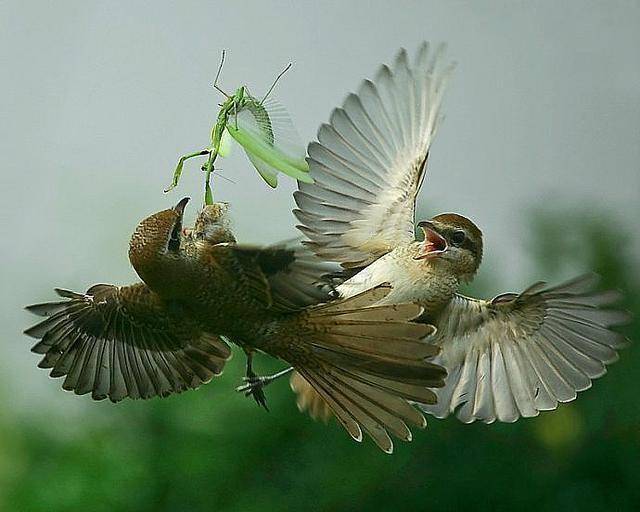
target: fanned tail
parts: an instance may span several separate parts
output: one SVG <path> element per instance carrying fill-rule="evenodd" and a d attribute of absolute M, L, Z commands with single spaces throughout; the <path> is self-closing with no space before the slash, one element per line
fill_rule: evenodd
<path fill-rule="evenodd" d="M 329 409 L 355 440 L 362 441 L 363 431 L 369 435 L 383 451 L 391 453 L 394 448 L 389 433 L 405 441 L 412 440 L 408 424 L 423 428 L 427 425 L 424 416 L 408 402 L 435 403 L 436 396 L 430 388 L 443 386 L 446 372 L 443 368 L 425 360 L 437 354 L 439 348 L 424 340 L 435 332 L 434 326 L 410 322 L 421 314 L 422 308 L 416 304 L 374 305 L 388 294 L 391 288 L 386 284 L 344 300 L 325 304 L 309 310 L 304 336 L 311 349 L 307 359 L 293 364 L 298 373 L 293 378 L 293 385 L 304 391 L 299 400 L 312 408 L 313 414 L 327 418 Z"/>

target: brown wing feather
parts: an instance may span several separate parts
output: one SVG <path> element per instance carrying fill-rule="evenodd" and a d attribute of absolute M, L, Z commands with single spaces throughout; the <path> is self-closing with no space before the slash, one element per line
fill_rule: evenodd
<path fill-rule="evenodd" d="M 216 259 L 224 257 L 235 270 L 235 275 L 251 293 L 253 298 L 261 304 L 280 312 L 291 312 L 329 300 L 333 295 L 333 287 L 328 275 L 335 269 L 335 265 L 322 261 L 307 248 L 301 245 L 278 245 L 267 247 L 259 247 L 237 244 L 223 244 L 211 249 Z"/>
<path fill-rule="evenodd" d="M 176 305 L 166 303 L 141 283 L 130 286 L 94 285 L 84 295 L 60 289 L 55 291 L 66 300 L 28 306 L 27 310 L 46 319 L 26 330 L 26 334 L 39 340 L 31 351 L 44 355 L 38 367 L 49 369 L 52 377 L 66 376 L 62 387 L 78 394 L 91 393 L 94 400 L 108 399 L 115 402 L 127 398 L 148 398 L 167 395 L 193 389 L 219 375 L 231 354 L 229 346 L 220 339 L 205 332 L 198 326 L 184 317 Z"/>

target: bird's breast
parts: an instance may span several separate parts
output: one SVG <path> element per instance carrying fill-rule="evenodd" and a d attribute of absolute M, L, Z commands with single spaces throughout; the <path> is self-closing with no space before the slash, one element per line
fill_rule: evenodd
<path fill-rule="evenodd" d="M 393 289 L 382 302 L 387 303 L 418 302 L 424 306 L 427 311 L 439 309 L 449 301 L 457 290 L 458 281 L 455 275 L 424 260 L 415 260 L 409 248 L 400 247 L 379 259 L 345 282 L 337 288 L 341 296 L 349 297 L 384 283 L 389 283 Z"/>

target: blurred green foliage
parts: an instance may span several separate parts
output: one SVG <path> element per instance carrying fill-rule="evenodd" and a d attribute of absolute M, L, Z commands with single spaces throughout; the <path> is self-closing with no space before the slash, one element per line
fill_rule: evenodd
<path fill-rule="evenodd" d="M 621 360 L 574 403 L 563 405 L 556 411 L 512 424 L 462 424 L 455 419 L 430 420 L 426 431 L 417 432 L 411 444 L 396 443 L 396 452 L 390 457 L 377 450 L 371 442 L 356 444 L 334 423 L 324 427 L 299 414 L 284 380 L 268 389 L 270 414 L 231 391 L 243 373 L 243 357 L 237 353 L 222 377 L 198 391 L 166 399 L 113 405 L 67 395 L 66 400 L 83 402 L 75 414 L 13 418 L 8 407 L 0 411 L 0 509 L 10 511 L 105 511 L 124 510 L 157 511 L 385 510 L 640 510 L 640 409 L 637 398 L 640 352 L 633 346 L 621 354 Z M 638 318 L 640 285 L 624 250 L 625 234 L 608 230 L 606 222 L 586 222 L 580 216 L 562 217 L 541 213 L 535 216 L 531 249 L 539 274 L 552 278 L 570 268 L 591 268 L 603 276 L 603 287 L 621 288 L 626 294 L 626 307 Z M 260 358 L 256 367 L 264 372 L 280 368 L 279 363 Z M 631 339 L 640 340 L 638 322 L 625 330 Z"/>

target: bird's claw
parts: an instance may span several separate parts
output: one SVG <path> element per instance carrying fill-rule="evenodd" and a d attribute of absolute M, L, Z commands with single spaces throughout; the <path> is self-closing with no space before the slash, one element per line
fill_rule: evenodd
<path fill-rule="evenodd" d="M 245 398 L 246 397 L 252 396 L 258 405 L 263 407 L 269 412 L 266 401 L 266 396 L 263 389 L 271 380 L 269 377 L 249 376 L 243 378 L 244 384 L 236 388 L 236 392 L 244 393 Z"/>
<path fill-rule="evenodd" d="M 249 366 L 247 370 L 247 375 L 243 378 L 244 384 L 236 388 L 236 392 L 242 392 L 247 397 L 251 395 L 257 403 L 268 411 L 269 410 L 266 404 L 266 397 L 263 390 L 267 385 L 283 376 L 288 374 L 293 371 L 293 367 L 286 368 L 272 375 L 262 376 L 255 375 Z"/>

